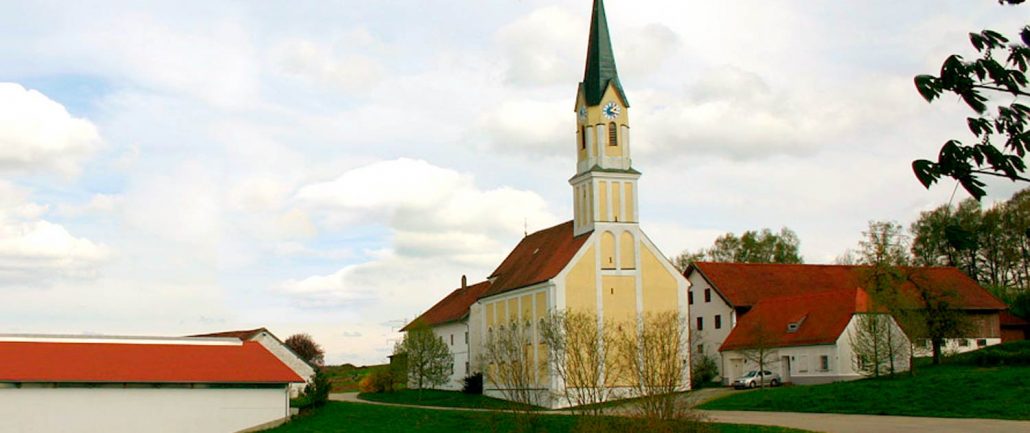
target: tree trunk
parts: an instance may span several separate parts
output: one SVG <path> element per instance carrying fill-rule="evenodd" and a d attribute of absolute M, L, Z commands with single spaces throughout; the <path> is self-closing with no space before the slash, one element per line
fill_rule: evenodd
<path fill-rule="evenodd" d="M 932 338 L 932 365 L 939 365 L 941 362 L 942 348 L 943 340 L 936 338 Z"/>

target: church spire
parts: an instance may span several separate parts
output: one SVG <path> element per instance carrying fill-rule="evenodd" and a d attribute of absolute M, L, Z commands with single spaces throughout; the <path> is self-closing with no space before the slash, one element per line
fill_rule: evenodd
<path fill-rule="evenodd" d="M 587 104 L 592 106 L 600 103 L 609 83 L 613 85 L 626 107 L 630 107 L 618 77 L 615 60 L 611 44 L 603 0 L 594 0 L 584 77 L 581 85 Z"/>

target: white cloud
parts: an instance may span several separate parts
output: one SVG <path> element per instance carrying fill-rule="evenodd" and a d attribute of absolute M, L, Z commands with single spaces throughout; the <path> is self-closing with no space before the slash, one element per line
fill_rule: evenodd
<path fill-rule="evenodd" d="M 290 280 L 281 285 L 279 292 L 288 295 L 305 307 L 340 305 L 351 302 L 377 302 L 387 299 L 418 312 L 453 285 L 459 275 L 467 273 L 474 279 L 483 277 L 504 255 L 522 233 L 524 226 L 545 227 L 558 221 L 538 194 L 503 187 L 485 190 L 475 185 L 471 176 L 436 166 L 422 160 L 398 159 L 378 162 L 350 170 L 332 181 L 305 186 L 297 194 L 298 203 L 321 215 L 324 222 L 337 231 L 355 225 L 379 225 L 391 230 L 390 246 L 386 250 L 365 254 L 372 257 L 363 262 L 346 266 L 330 274 Z"/>
<path fill-rule="evenodd" d="M 505 58 L 508 64 L 506 76 L 511 83 L 528 85 L 549 84 L 566 84 L 579 82 L 577 73 L 581 73 L 583 61 L 581 57 L 572 58 L 567 55 L 571 52 L 587 52 L 583 43 L 586 39 L 586 20 L 577 14 L 573 14 L 561 6 L 550 6 L 538 9 L 514 21 L 498 30 L 495 37 L 505 52 Z"/>
<path fill-rule="evenodd" d="M 112 251 L 106 246 L 84 238 L 75 237 L 63 226 L 40 218 L 46 211 L 46 206 L 24 201 L 24 192 L 7 183 L 0 181 L 0 286 L 27 280 L 44 280 L 54 277 L 94 277 L 99 266 L 110 258 Z"/>
<path fill-rule="evenodd" d="M 35 171 L 47 169 L 54 169 L 66 174 L 76 174 L 83 159 L 94 152 L 102 143 L 96 126 L 88 120 L 71 116 L 64 106 L 35 90 L 27 89 L 16 83 L 0 83 L 0 170 L 23 171 Z"/>
<path fill-rule="evenodd" d="M 350 32 L 333 47 L 323 46 L 308 40 L 293 40 L 282 43 L 273 50 L 273 60 L 284 74 L 302 77 L 315 83 L 345 92 L 367 91 L 384 77 L 385 67 L 375 56 L 359 52 L 363 48 L 373 51 L 381 49 L 381 45 L 367 30 L 357 29 Z"/>
<path fill-rule="evenodd" d="M 548 211 L 546 202 L 536 193 L 503 187 L 486 190 L 478 188 L 470 175 L 435 166 L 425 161 L 402 158 L 374 163 L 347 171 L 335 180 L 301 187 L 296 196 L 299 202 L 315 210 L 321 210 L 327 223 L 338 225 L 345 222 L 378 223 L 399 231 L 434 233 L 450 229 L 501 236 L 521 232 L 524 222 L 539 227 L 556 220 Z"/>
<path fill-rule="evenodd" d="M 557 156 L 570 153 L 575 145 L 575 115 L 568 100 L 554 101 L 542 101 L 520 99 L 504 101 L 480 115 L 476 125 L 474 135 L 476 141 L 483 144 L 491 151 L 509 154 Z"/>

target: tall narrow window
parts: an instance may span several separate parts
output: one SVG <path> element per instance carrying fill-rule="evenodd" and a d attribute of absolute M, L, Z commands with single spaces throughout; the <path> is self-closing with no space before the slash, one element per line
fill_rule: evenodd
<path fill-rule="evenodd" d="M 609 146 L 618 146 L 617 139 L 617 128 L 615 123 L 612 122 L 608 124 Z"/>
<path fill-rule="evenodd" d="M 580 131 L 580 148 L 582 149 L 586 149 L 586 132 L 585 127 L 581 126 Z"/>
<path fill-rule="evenodd" d="M 710 288 L 706 288 L 704 292 L 704 296 L 705 300 L 706 303 L 711 302 L 711 290 Z"/>
<path fill-rule="evenodd" d="M 715 329 L 721 329 L 722 322 L 721 319 L 721 315 L 715 315 L 714 318 L 714 325 Z"/>
<path fill-rule="evenodd" d="M 691 305 L 694 303 L 693 298 L 693 291 L 688 291 L 688 304 Z"/>
<path fill-rule="evenodd" d="M 697 317 L 696 320 L 696 328 L 698 331 L 702 331 L 704 326 L 703 318 L 701 317 Z"/>

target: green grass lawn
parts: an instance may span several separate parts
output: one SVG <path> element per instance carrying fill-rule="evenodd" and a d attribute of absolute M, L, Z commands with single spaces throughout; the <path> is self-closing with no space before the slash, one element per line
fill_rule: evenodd
<path fill-rule="evenodd" d="M 955 363 L 918 368 L 915 376 L 873 379 L 818 385 L 744 391 L 702 404 L 701 409 L 870 414 L 912 416 L 1030 420 L 1030 399 L 1026 396 L 1030 387 L 1030 366 L 1005 366 L 983 367 Z"/>
<path fill-rule="evenodd" d="M 499 412 L 473 412 L 391 407 L 357 403 L 329 402 L 326 406 L 310 414 L 297 417 L 288 423 L 265 432 L 280 433 L 378 433 L 393 432 L 416 433 L 455 433 L 468 432 L 501 433 L 513 432 L 517 430 L 512 414 Z M 536 419 L 534 432 L 565 433 L 572 432 L 579 421 L 579 417 L 563 415 L 539 415 Z M 711 433 L 807 433 L 802 430 L 760 426 L 711 424 Z"/>
<path fill-rule="evenodd" d="M 363 400 L 388 403 L 406 404 L 423 406 L 444 407 L 473 408 L 498 409 L 502 410 L 511 408 L 513 403 L 507 401 L 479 395 L 466 394 L 458 391 L 428 390 L 423 390 L 420 398 L 418 390 L 405 389 L 392 392 L 376 393 L 362 393 L 357 397 Z"/>

